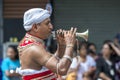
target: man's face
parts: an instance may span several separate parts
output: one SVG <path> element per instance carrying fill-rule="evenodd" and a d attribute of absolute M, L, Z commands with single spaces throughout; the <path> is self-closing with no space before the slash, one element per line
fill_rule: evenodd
<path fill-rule="evenodd" d="M 38 24 L 37 25 L 38 29 L 37 32 L 40 38 L 44 39 L 49 38 L 47 37 L 51 34 L 53 27 L 51 23 L 50 18 L 48 18 L 42 22 Z"/>

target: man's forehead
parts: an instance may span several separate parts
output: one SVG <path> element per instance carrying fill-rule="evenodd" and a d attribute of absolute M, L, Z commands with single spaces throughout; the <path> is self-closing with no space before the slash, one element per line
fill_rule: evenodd
<path fill-rule="evenodd" d="M 47 22 L 50 21 L 50 18 L 48 18 L 43 21 L 43 22 Z"/>
<path fill-rule="evenodd" d="M 50 18 L 48 18 L 43 21 L 43 22 L 37 24 L 39 24 L 46 23 L 51 21 Z"/>

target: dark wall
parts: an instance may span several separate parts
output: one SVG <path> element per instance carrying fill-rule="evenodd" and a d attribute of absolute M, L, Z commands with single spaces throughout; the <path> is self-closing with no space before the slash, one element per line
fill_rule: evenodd
<path fill-rule="evenodd" d="M 4 19 L 4 26 L 3 24 L 4 30 L 4 42 L 5 42 L 9 41 L 10 37 L 17 37 L 19 41 L 20 41 L 25 34 L 25 31 L 23 27 L 23 19 Z"/>
<path fill-rule="evenodd" d="M 3 35 L 3 31 L 2 24 L 3 26 L 2 21 L 3 23 L 2 18 L 3 20 L 2 15 L 2 1 L 4 0 L 0 0 L 0 58 L 2 58 L 2 45 L 3 37 L 2 33 Z"/>
<path fill-rule="evenodd" d="M 3 13 L 2 15 L 3 11 L 2 13 L 3 9 L 2 2 L 4 0 L 0 0 L 0 28 L 2 28 L 3 16 L 2 17 Z"/>
<path fill-rule="evenodd" d="M 56 29 L 63 28 L 67 28 L 67 29 L 71 27 L 71 26 L 76 27 L 78 28 L 78 32 L 82 32 L 86 30 L 87 29 L 89 29 L 90 32 L 89 37 L 89 41 L 94 42 L 100 47 L 103 41 L 107 39 L 113 39 L 116 33 L 119 32 L 120 32 L 120 0 L 55 0 L 55 14 L 54 12 L 55 20 L 55 25 Z"/>

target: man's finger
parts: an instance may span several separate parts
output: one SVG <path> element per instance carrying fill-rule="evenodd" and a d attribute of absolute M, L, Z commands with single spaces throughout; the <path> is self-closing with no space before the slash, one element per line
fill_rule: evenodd
<path fill-rule="evenodd" d="M 73 32 L 73 26 L 70 31 Z"/>
<path fill-rule="evenodd" d="M 66 30 L 62 30 L 62 34 L 64 35 L 64 31 Z"/>
<path fill-rule="evenodd" d="M 62 36 L 62 29 L 60 29 L 60 36 Z"/>
<path fill-rule="evenodd" d="M 59 36 L 61 33 L 59 29 L 58 32 Z"/>
<path fill-rule="evenodd" d="M 68 31 L 64 31 L 64 36 L 66 36 L 67 32 Z"/>
<path fill-rule="evenodd" d="M 58 30 L 57 29 L 56 34 L 58 34 Z"/>
<path fill-rule="evenodd" d="M 70 31 L 67 31 L 67 34 L 70 35 L 71 34 Z"/>
<path fill-rule="evenodd" d="M 77 28 L 74 28 L 73 35 L 74 37 L 76 34 Z"/>
<path fill-rule="evenodd" d="M 76 34 L 77 28 L 74 28 L 73 34 Z"/>

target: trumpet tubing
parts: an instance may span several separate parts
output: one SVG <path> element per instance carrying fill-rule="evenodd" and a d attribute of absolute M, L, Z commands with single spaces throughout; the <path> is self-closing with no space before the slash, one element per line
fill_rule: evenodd
<path fill-rule="evenodd" d="M 89 32 L 88 28 L 85 32 L 81 33 L 76 32 L 76 37 L 80 37 L 86 40 L 87 42 L 88 38 Z M 53 38 L 56 38 L 55 34 L 56 32 L 57 31 L 53 31 L 52 34 Z"/>

